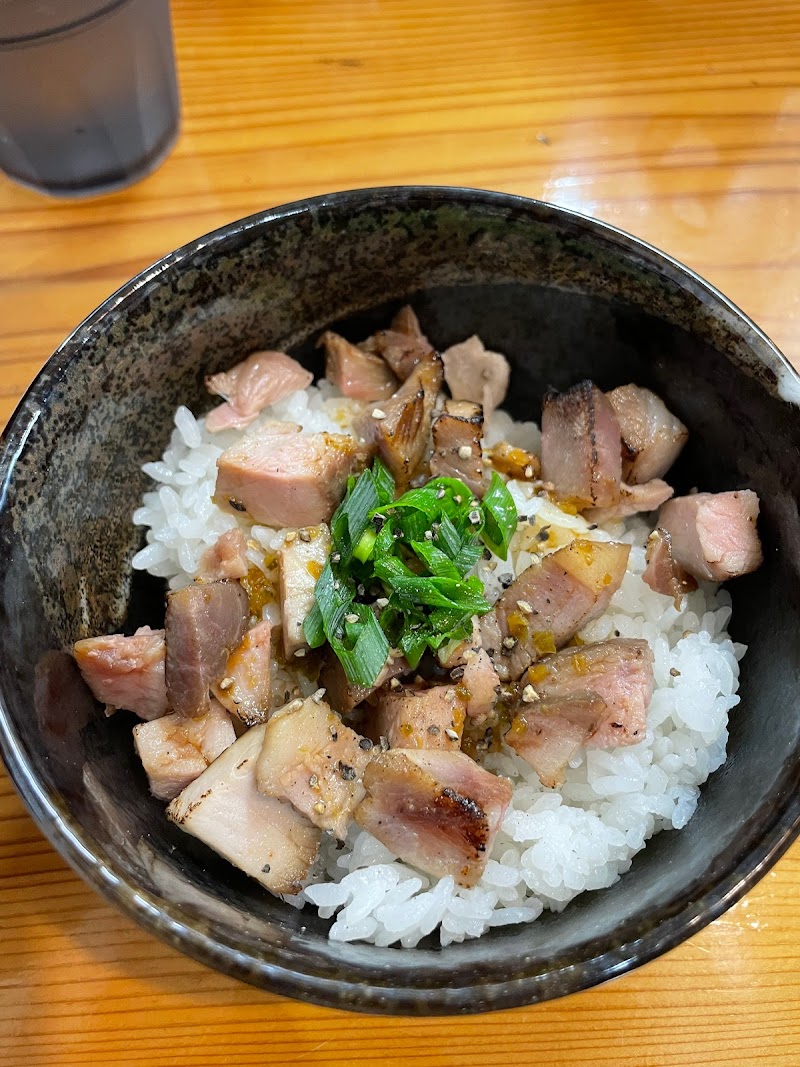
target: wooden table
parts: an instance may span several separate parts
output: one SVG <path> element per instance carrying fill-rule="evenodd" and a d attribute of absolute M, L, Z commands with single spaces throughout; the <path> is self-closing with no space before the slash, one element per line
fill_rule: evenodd
<path fill-rule="evenodd" d="M 0 425 L 57 342 L 113 289 L 158 256 L 203 232 L 258 209 L 314 193 L 356 186 L 419 182 L 467 184 L 536 196 L 598 216 L 642 236 L 696 268 L 742 306 L 800 365 L 800 5 L 790 0 L 756 3 L 751 0 L 586 0 L 304 0 L 173 0 L 183 103 L 183 134 L 174 154 L 155 175 L 124 193 L 86 203 L 50 202 L 0 179 Z M 766 1064 L 785 1067 L 800 1063 L 800 847 L 796 846 L 747 897 L 709 928 L 663 958 L 607 986 L 543 1006 L 486 1017 L 418 1021 L 349 1015 L 269 996 L 206 969 L 158 943 L 91 893 L 46 844 L 3 775 L 0 792 L 0 1066 L 122 1064 L 142 1067 L 311 1064 L 517 1065 L 640 1067 Z"/>

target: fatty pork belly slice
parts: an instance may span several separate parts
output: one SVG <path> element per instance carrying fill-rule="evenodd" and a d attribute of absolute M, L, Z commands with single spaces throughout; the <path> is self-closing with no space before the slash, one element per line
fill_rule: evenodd
<path fill-rule="evenodd" d="M 273 714 L 266 726 L 263 745 L 257 763 L 256 776 L 259 789 L 267 795 L 288 801 L 320 829 L 332 831 L 340 841 L 344 839 L 354 810 L 364 797 L 362 775 L 371 755 L 372 743 L 343 724 L 339 716 L 321 699 L 308 698 L 292 702 Z"/>
<path fill-rule="evenodd" d="M 454 399 L 466 401 L 481 405 L 485 419 L 489 419 L 495 409 L 503 403 L 508 389 L 510 377 L 510 367 L 505 355 L 487 350 L 479 337 L 473 335 L 464 341 L 450 347 L 442 354 L 445 380 Z"/>
<path fill-rule="evenodd" d="M 609 712 L 606 703 L 597 693 L 576 691 L 570 697 L 557 700 L 553 703 L 543 700 L 530 703 L 521 703 L 504 738 L 505 743 L 517 752 L 536 772 L 543 786 L 547 788 L 559 788 L 563 783 L 570 760 L 597 730 Z"/>
<path fill-rule="evenodd" d="M 482 644 L 493 660 L 499 676 L 503 681 L 516 680 L 532 661 L 563 646 L 587 623 L 603 614 L 624 576 L 630 551 L 630 545 L 613 542 L 591 541 L 579 538 L 528 567 L 503 593 L 490 613 L 481 619 Z"/>
<path fill-rule="evenodd" d="M 367 715 L 368 732 L 374 742 L 385 738 L 390 748 L 459 750 L 466 714 L 466 699 L 462 688 L 454 683 L 423 688 L 416 686 L 402 686 L 382 690 L 375 706 Z"/>
<path fill-rule="evenodd" d="M 277 528 L 314 526 L 328 520 L 344 495 L 348 477 L 361 471 L 367 463 L 370 451 L 350 435 L 325 433 L 275 433 L 266 430 L 250 433 L 222 454 L 217 461 L 218 472 L 214 499 L 218 506 L 234 513 L 247 513 L 254 522 Z"/>
<path fill-rule="evenodd" d="M 234 715 L 247 727 L 266 721 L 268 717 L 271 697 L 271 624 L 266 620 L 247 631 L 240 645 L 229 654 L 224 670 L 224 675 L 212 688 L 215 697 L 228 712 Z"/>
<path fill-rule="evenodd" d="M 588 521 L 600 524 L 624 519 L 636 514 L 655 511 L 673 495 L 674 489 L 661 479 L 653 479 L 645 483 L 637 485 L 620 484 L 620 495 L 618 503 L 608 508 L 593 508 L 585 511 L 584 516 Z"/>
<path fill-rule="evenodd" d="M 671 413 L 661 399 L 649 389 L 630 384 L 617 388 L 606 394 L 616 416 L 621 431 L 622 449 L 622 477 L 631 485 L 643 484 L 652 480 L 662 478 L 674 463 L 688 438 L 688 431 L 685 425 Z"/>
<path fill-rule="evenodd" d="M 374 401 L 386 399 L 394 393 L 398 386 L 398 380 L 386 362 L 379 356 L 363 350 L 332 331 L 324 331 L 317 344 L 325 348 L 325 376 L 344 396 L 363 401 Z"/>
<path fill-rule="evenodd" d="M 363 776 L 367 795 L 355 813 L 356 822 L 403 860 L 436 877 L 451 875 L 463 886 L 474 886 L 480 878 L 512 795 L 511 782 L 491 774 L 463 753 L 443 750 L 395 749 L 374 755 Z"/>
<path fill-rule="evenodd" d="M 134 746 L 148 777 L 151 793 L 157 798 L 171 800 L 200 775 L 226 749 L 237 739 L 229 716 L 220 704 L 212 700 L 207 712 L 195 717 L 185 717 L 172 713 L 155 720 L 137 725 L 133 730 Z"/>
<path fill-rule="evenodd" d="M 653 591 L 673 597 L 677 609 L 683 596 L 697 588 L 697 581 L 681 566 L 673 558 L 670 533 L 658 527 L 649 536 L 646 547 L 646 566 L 641 578 Z"/>
<path fill-rule="evenodd" d="M 331 540 L 328 526 L 323 523 L 316 526 L 306 527 L 290 534 L 278 553 L 280 582 L 281 614 L 284 652 L 287 658 L 294 656 L 299 650 L 308 648 L 302 624 L 314 605 L 314 590 L 318 579 L 323 570 L 331 548 Z"/>
<path fill-rule="evenodd" d="M 107 705 L 107 714 L 119 708 L 128 710 L 146 720 L 154 720 L 168 711 L 167 689 L 165 681 L 165 649 L 164 630 L 154 630 L 146 626 L 139 629 L 131 636 L 115 634 L 84 639 L 74 643 L 73 654 L 82 676 L 97 700 Z"/>
<path fill-rule="evenodd" d="M 206 418 L 206 427 L 211 433 L 227 429 L 243 429 L 256 419 L 263 409 L 285 398 L 295 391 L 306 389 L 312 382 L 314 376 L 295 360 L 284 353 L 275 351 L 260 351 L 254 353 L 228 371 L 206 377 L 206 386 L 209 392 L 223 397 L 226 402 L 211 411 Z"/>
<path fill-rule="evenodd" d="M 442 386 L 442 367 L 440 358 L 431 352 L 428 357 L 417 364 L 408 378 L 393 396 L 371 409 L 360 422 L 360 430 L 366 440 L 375 447 L 400 488 L 405 487 L 420 469 L 430 446 L 432 417 Z"/>
<path fill-rule="evenodd" d="M 763 560 L 762 548 L 756 528 L 756 522 L 759 512 L 759 497 L 751 489 L 718 493 L 700 493 L 670 500 L 660 509 L 658 526 L 670 535 L 673 560 L 697 579 L 721 582 L 752 572 L 760 566 Z"/>
<path fill-rule="evenodd" d="M 166 814 L 184 831 L 196 837 L 275 894 L 295 894 L 299 892 L 317 856 L 321 838 L 320 831 L 290 805 L 260 792 L 256 783 L 255 766 L 263 745 L 266 723 L 250 729 L 228 748 L 197 778 L 170 803 Z"/>
<path fill-rule="evenodd" d="M 319 685 L 326 689 L 326 699 L 333 709 L 343 715 L 348 715 L 360 704 L 394 678 L 402 676 L 412 671 L 404 657 L 398 653 L 390 656 L 372 686 L 362 686 L 349 681 L 340 662 L 329 648 L 324 655 L 323 663 L 319 676 Z"/>
<path fill-rule="evenodd" d="M 590 746 L 600 748 L 637 744 L 643 739 L 646 729 L 646 715 L 654 690 L 653 654 L 647 641 L 640 639 L 619 638 L 563 650 L 532 665 L 522 679 L 522 701 L 540 699 L 551 710 L 562 706 L 569 709 L 578 695 L 582 700 L 588 693 L 604 700 L 608 713 L 588 739 Z"/>
<path fill-rule="evenodd" d="M 248 597 L 238 582 L 222 581 L 188 586 L 168 594 L 165 622 L 166 660 L 165 671 L 167 695 L 170 708 L 177 713 L 187 716 L 202 714 L 209 708 L 209 689 L 223 678 L 228 658 L 233 650 L 239 646 L 246 632 L 249 619 Z"/>
<path fill-rule="evenodd" d="M 585 380 L 562 393 L 550 392 L 544 396 L 542 411 L 542 477 L 554 486 L 556 494 L 562 499 L 572 501 L 577 507 L 611 507 L 619 501 L 622 468 L 620 431 L 616 416 L 608 399 L 591 381 Z"/>
<path fill-rule="evenodd" d="M 461 479 L 475 496 L 482 497 L 486 488 L 483 470 L 481 442 L 484 422 L 482 406 L 468 401 L 446 400 L 443 411 L 434 418 L 432 425 L 433 453 L 430 463 L 431 475 L 435 477 L 451 477 Z"/>
<path fill-rule="evenodd" d="M 246 537 L 241 529 L 235 527 L 221 535 L 201 556 L 196 577 L 206 581 L 215 581 L 229 579 L 238 579 L 246 576 L 249 568 Z"/>

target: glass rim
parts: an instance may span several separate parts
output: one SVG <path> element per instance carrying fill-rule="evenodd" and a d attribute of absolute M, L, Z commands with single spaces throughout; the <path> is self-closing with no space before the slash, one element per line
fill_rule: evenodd
<path fill-rule="evenodd" d="M 0 48 L 20 44 L 27 44 L 41 41 L 57 35 L 77 29 L 94 21 L 104 16 L 116 8 L 120 7 L 129 2 L 129 0 L 108 0 L 96 10 L 82 16 L 46 29 L 34 32 L 12 36 L 0 35 Z"/>

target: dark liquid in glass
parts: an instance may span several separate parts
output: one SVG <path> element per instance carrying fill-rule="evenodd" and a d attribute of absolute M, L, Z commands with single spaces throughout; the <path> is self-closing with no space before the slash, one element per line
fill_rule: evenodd
<path fill-rule="evenodd" d="M 103 3 L 80 0 L 0 0 L 0 168 L 20 183 L 57 196 L 83 196 L 109 191 L 130 184 L 156 167 L 168 153 L 177 137 L 179 108 L 168 0 L 119 0 Z"/>

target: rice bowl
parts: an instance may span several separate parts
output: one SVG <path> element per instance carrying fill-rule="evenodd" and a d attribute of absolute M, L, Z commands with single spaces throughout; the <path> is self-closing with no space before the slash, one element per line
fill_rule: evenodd
<path fill-rule="evenodd" d="M 386 189 L 340 194 L 273 210 L 234 224 L 172 253 L 105 302 L 61 347 L 29 393 L 7 430 L 0 518 L 7 551 L 0 561 L 5 586 L 25 598 L 24 615 L 11 606 L 0 632 L 0 739 L 8 768 L 43 831 L 90 883 L 153 933 L 213 967 L 264 988 L 341 1008 L 427 1014 L 483 1011 L 561 996 L 634 968 L 682 941 L 738 900 L 784 852 L 797 830 L 797 708 L 792 681 L 796 649 L 796 408 L 796 375 L 766 337 L 719 293 L 674 260 L 611 227 L 558 208 L 500 194 L 448 189 Z M 572 908 L 432 951 L 426 941 L 414 953 L 329 941 L 330 923 L 271 897 L 208 850 L 190 847 L 147 792 L 129 740 L 131 722 L 94 711 L 80 736 L 67 720 L 57 742 L 46 726 L 64 717 L 57 708 L 31 716 L 34 667 L 81 636 L 159 618 L 157 581 L 129 575 L 130 558 L 142 545 L 129 517 L 151 486 L 137 472 L 143 460 L 161 454 L 179 404 L 202 413 L 202 373 L 232 365 L 242 352 L 276 341 L 316 368 L 306 340 L 329 322 L 353 319 L 355 336 L 363 336 L 392 302 L 410 298 L 436 323 L 435 335 L 445 346 L 480 329 L 508 354 L 527 396 L 540 396 L 550 382 L 563 388 L 588 373 L 606 385 L 633 379 L 656 389 L 694 432 L 678 487 L 753 484 L 764 503 L 765 569 L 735 588 L 733 634 L 750 648 L 741 682 L 742 703 L 730 720 L 733 757 L 707 782 L 696 814 L 680 834 L 659 834 L 615 886 L 582 896 Z M 69 683 L 62 704 L 81 726 L 89 709 Z M 79 772 L 86 760 L 96 789 L 87 794 Z M 518 388 L 509 400 L 515 416 L 527 418 Z"/>

